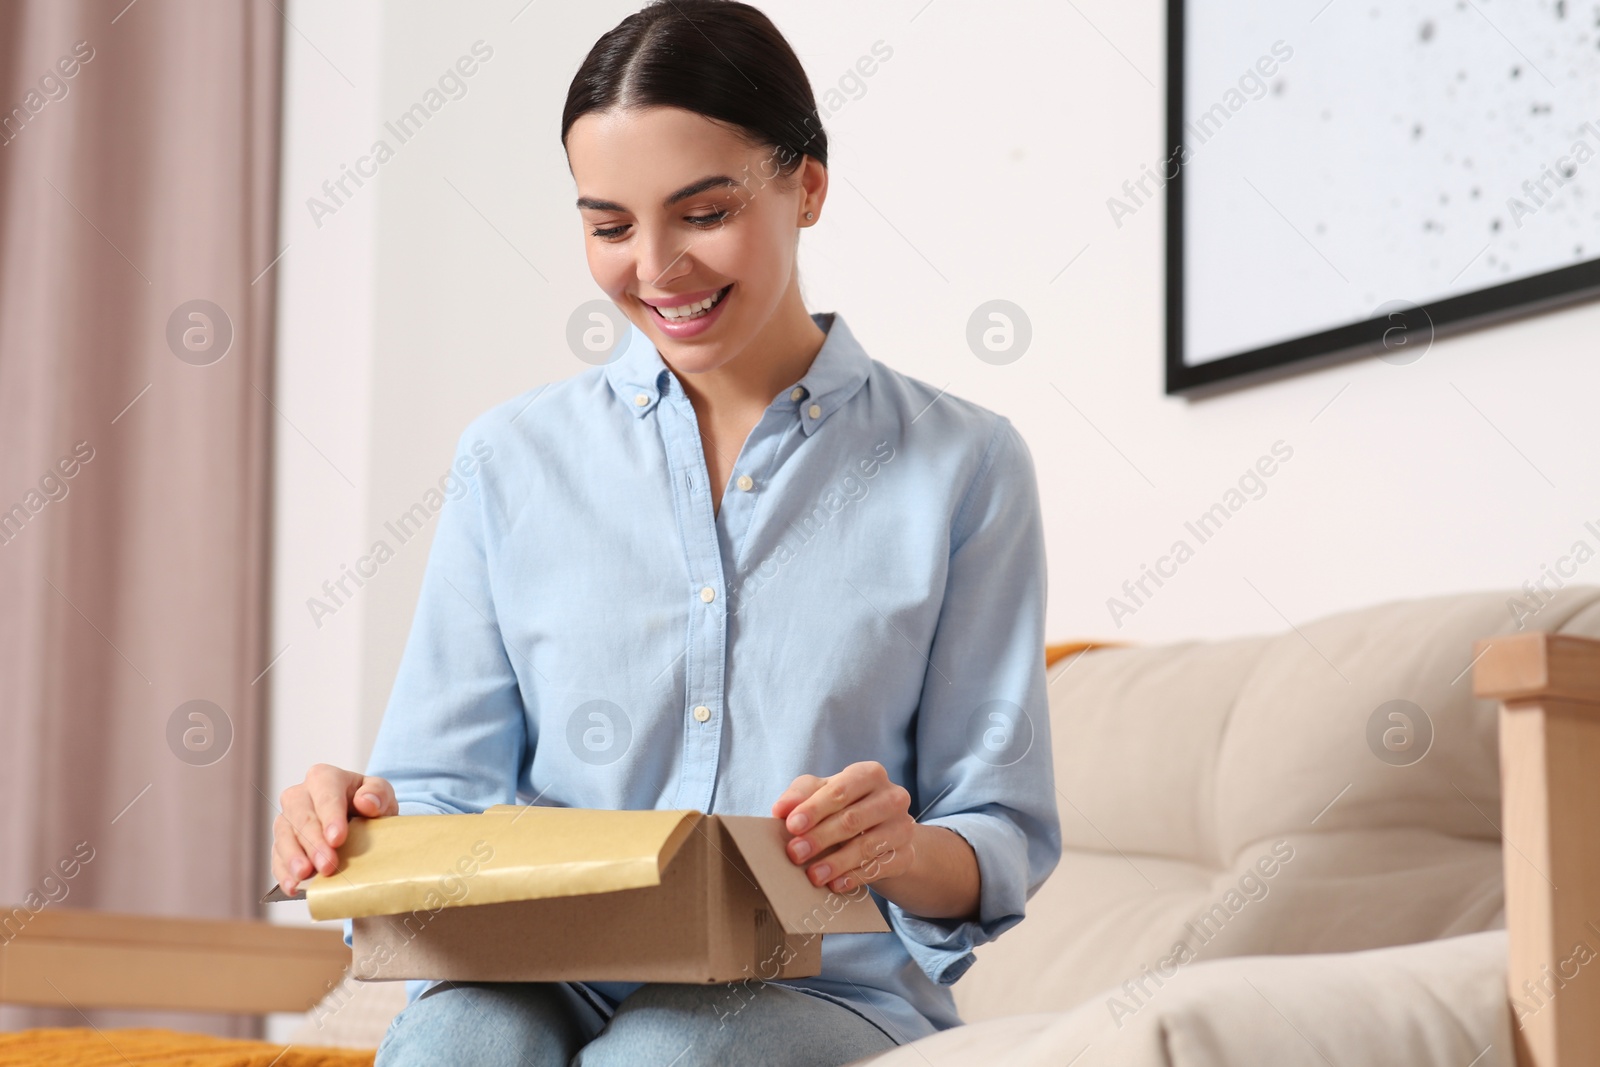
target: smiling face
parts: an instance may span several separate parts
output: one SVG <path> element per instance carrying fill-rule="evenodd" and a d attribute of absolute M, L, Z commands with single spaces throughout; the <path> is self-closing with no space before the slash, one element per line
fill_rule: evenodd
<path fill-rule="evenodd" d="M 674 367 L 693 374 L 719 368 L 756 344 L 774 340 L 773 328 L 786 329 L 784 311 L 801 310 L 795 266 L 799 230 L 807 210 L 818 211 L 826 182 L 826 169 L 808 156 L 795 181 L 775 177 L 780 159 L 770 147 L 751 147 L 726 127 L 696 113 L 676 108 L 590 112 L 572 123 L 565 146 L 578 191 L 587 260 L 594 280 Z M 702 306 L 707 297 L 718 302 L 695 317 L 674 314 L 674 309 Z"/>

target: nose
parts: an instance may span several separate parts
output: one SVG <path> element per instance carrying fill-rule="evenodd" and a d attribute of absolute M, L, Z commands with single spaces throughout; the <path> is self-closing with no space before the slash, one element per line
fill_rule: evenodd
<path fill-rule="evenodd" d="M 657 288 L 669 285 L 677 278 L 687 276 L 693 269 L 693 263 L 688 254 L 690 243 L 678 238 L 663 235 L 645 239 L 638 244 L 637 271 L 640 282 L 646 287 Z"/>

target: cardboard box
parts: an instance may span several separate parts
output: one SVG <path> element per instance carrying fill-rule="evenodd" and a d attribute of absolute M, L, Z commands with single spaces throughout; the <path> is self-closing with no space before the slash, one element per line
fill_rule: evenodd
<path fill-rule="evenodd" d="M 469 981 L 617 980 L 708 983 L 818 975 L 824 935 L 890 932 L 875 898 L 862 886 L 842 895 L 811 884 L 802 866 L 788 859 L 783 822 L 775 817 L 711 815 L 692 810 L 606 810 L 499 804 L 480 814 L 353 818 L 336 874 L 307 879 L 292 899 L 275 886 L 262 900 L 305 899 L 313 919 L 352 919 L 352 973 L 361 980 L 442 979 Z"/>

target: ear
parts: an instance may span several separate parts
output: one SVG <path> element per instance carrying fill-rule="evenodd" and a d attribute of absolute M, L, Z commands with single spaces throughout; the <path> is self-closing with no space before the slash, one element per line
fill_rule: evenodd
<path fill-rule="evenodd" d="M 821 219 L 828 189 L 828 169 L 812 156 L 806 155 L 797 176 L 803 192 L 797 224 L 803 226 L 815 225 Z M 811 220 L 805 220 L 806 211 L 812 212 L 816 217 Z"/>

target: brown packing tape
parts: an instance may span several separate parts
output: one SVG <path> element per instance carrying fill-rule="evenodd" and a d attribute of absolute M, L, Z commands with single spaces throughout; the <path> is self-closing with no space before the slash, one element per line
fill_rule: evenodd
<path fill-rule="evenodd" d="M 660 884 L 661 874 L 703 815 L 695 811 L 622 811 L 499 804 L 478 814 L 394 816 L 351 820 L 348 840 L 339 848 L 340 868 L 333 876 L 313 878 L 304 891 L 312 919 L 339 919 L 563 896 L 578 896 Z"/>

